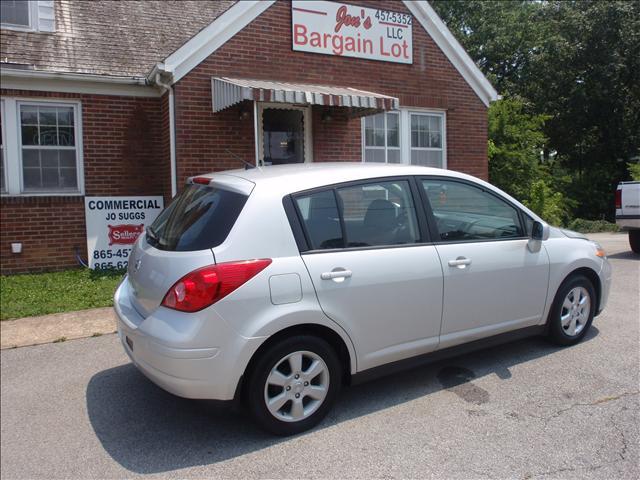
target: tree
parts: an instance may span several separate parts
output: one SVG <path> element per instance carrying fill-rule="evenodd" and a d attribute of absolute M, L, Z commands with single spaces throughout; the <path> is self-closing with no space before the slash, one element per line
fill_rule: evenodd
<path fill-rule="evenodd" d="M 461 43 L 472 58 L 500 93 L 506 96 L 521 93 L 523 79 L 529 75 L 531 64 L 546 34 L 544 24 L 539 21 L 541 13 L 540 5 L 536 2 L 520 0 L 500 1 L 465 0 L 438 0 L 431 2 L 436 11 Z"/>
<path fill-rule="evenodd" d="M 541 153 L 547 141 L 543 128 L 548 117 L 526 113 L 526 103 L 517 97 L 495 101 L 489 108 L 489 173 L 492 183 L 524 203 L 535 212 L 551 224 L 560 225 L 567 220 L 571 202 L 556 187 L 550 163 L 541 164 Z M 561 174 L 556 177 L 562 179 Z"/>
<path fill-rule="evenodd" d="M 543 5 L 541 18 L 555 34 L 542 47 L 543 54 L 536 57 L 532 65 L 538 75 L 536 79 L 528 79 L 522 93 L 533 102 L 538 110 L 552 114 L 546 128 L 550 146 L 556 151 L 564 167 L 572 172 L 573 181 L 569 193 L 577 202 L 576 216 L 587 218 L 614 217 L 613 192 L 618 181 L 628 178 L 625 163 L 638 152 L 640 144 L 640 5 L 636 2 L 556 2 Z"/>
<path fill-rule="evenodd" d="M 549 116 L 543 128 L 548 141 L 543 151 L 556 153 L 557 171 L 567 172 L 572 181 L 563 187 L 576 207 L 574 213 L 585 218 L 612 217 L 614 213 L 612 197 L 616 182 L 630 178 L 625 164 L 640 152 L 640 24 L 640 2 L 626 1 L 601 2 L 597 1 L 479 1 L 439 0 L 432 4 L 478 65 L 505 97 L 518 96 L 526 100 L 525 107 L 528 114 Z"/>
<path fill-rule="evenodd" d="M 525 102 L 515 97 L 497 101 L 490 106 L 488 127 L 489 135 L 489 175 L 492 183 L 520 200 L 529 200 L 532 183 L 542 175 L 540 164 L 540 153 L 546 144 L 546 138 L 542 130 L 547 117 L 540 115 L 533 115 L 525 112 Z"/>

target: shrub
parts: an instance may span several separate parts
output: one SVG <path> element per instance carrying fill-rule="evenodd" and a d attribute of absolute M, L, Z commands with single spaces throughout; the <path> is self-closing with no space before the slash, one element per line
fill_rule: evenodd
<path fill-rule="evenodd" d="M 609 222 L 605 220 L 590 220 L 578 218 L 568 223 L 568 229 L 582 233 L 614 232 L 620 231 L 620 228 L 614 223 Z"/>
<path fill-rule="evenodd" d="M 547 222 L 552 225 L 562 225 L 567 217 L 567 210 L 568 206 L 567 201 L 561 192 L 553 191 L 551 187 L 542 178 L 533 182 L 531 186 L 530 196 L 530 200 L 524 202 L 526 206 L 532 210 Z"/>

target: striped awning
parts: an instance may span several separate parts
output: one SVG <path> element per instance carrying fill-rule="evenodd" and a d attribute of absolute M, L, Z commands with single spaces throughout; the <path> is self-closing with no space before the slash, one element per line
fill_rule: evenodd
<path fill-rule="evenodd" d="M 218 112 L 245 100 L 330 106 L 337 107 L 348 107 L 358 109 L 392 110 L 400 108 L 398 98 L 348 87 L 340 87 L 269 81 L 220 77 L 212 79 L 213 112 Z"/>

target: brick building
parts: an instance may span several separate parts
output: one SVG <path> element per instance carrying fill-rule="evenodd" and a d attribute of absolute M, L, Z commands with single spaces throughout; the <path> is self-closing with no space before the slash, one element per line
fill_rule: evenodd
<path fill-rule="evenodd" d="M 498 95 L 427 2 L 375 1 L 326 2 L 252 1 L 22 1 L 2 2 L 1 59 L 2 130 L 1 265 L 3 274 L 71 267 L 87 256 L 84 197 L 107 196 L 163 195 L 167 203 L 190 175 L 257 164 L 264 165 L 295 162 L 360 161 L 415 163 L 463 171 L 486 179 L 487 175 L 487 107 Z"/>

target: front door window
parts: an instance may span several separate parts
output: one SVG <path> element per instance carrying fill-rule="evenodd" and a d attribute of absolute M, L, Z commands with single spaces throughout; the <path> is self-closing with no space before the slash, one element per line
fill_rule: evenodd
<path fill-rule="evenodd" d="M 294 163 L 303 163 L 305 160 L 304 110 L 298 109 L 264 108 L 262 113 L 263 131 L 263 160 L 266 165 L 274 165 Z"/>

